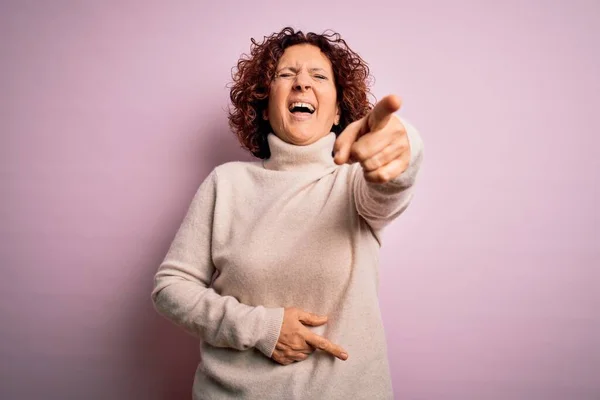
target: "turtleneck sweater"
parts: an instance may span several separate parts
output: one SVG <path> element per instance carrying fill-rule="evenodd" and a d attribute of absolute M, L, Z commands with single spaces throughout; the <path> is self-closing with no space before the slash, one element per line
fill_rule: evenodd
<path fill-rule="evenodd" d="M 306 146 L 293 145 L 270 133 L 267 138 L 271 154 L 267 160 L 229 162 L 215 167 L 198 188 L 165 257 L 157 271 L 151 297 L 156 311 L 199 339 L 201 344 L 201 359 L 194 375 L 193 399 L 393 399 L 393 392 L 388 361 L 386 341 L 378 299 L 379 252 L 385 228 L 407 208 L 413 198 L 416 178 L 422 161 L 423 141 L 414 126 L 399 116 L 407 131 L 411 150 L 411 159 L 407 170 L 392 181 L 382 184 L 367 182 L 360 163 L 337 165 L 332 156 L 336 136 L 333 132 Z M 281 329 L 285 307 L 296 307 L 312 313 L 329 316 L 327 324 L 309 329 L 344 348 L 350 356 L 345 362 L 317 349 L 306 360 L 283 366 L 271 359 Z"/>

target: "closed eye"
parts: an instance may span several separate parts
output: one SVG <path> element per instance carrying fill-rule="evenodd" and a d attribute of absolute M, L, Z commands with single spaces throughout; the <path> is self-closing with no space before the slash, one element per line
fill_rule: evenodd
<path fill-rule="evenodd" d="M 328 78 L 322 75 L 316 75 L 314 76 L 318 79 L 324 80 Z"/>

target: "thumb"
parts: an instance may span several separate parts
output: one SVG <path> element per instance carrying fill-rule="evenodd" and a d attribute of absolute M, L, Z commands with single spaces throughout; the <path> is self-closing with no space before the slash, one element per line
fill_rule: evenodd
<path fill-rule="evenodd" d="M 358 139 L 364 127 L 365 122 L 365 118 L 362 118 L 349 124 L 340 134 L 335 141 L 334 150 L 334 161 L 339 165 L 346 163 L 350 160 L 351 150 L 352 146 Z"/>
<path fill-rule="evenodd" d="M 298 316 L 298 320 L 304 324 L 310 326 L 319 326 L 325 324 L 327 321 L 327 316 L 321 316 L 314 314 L 302 311 L 303 312 L 300 312 Z"/>

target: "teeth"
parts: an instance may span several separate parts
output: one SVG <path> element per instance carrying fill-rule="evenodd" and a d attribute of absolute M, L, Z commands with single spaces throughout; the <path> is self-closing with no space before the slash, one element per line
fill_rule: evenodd
<path fill-rule="evenodd" d="M 311 105 L 312 104 L 299 102 L 295 102 L 291 104 L 290 103 L 289 109 L 291 110 L 295 107 L 303 107 L 307 108 L 312 112 L 314 112 L 315 108 Z"/>

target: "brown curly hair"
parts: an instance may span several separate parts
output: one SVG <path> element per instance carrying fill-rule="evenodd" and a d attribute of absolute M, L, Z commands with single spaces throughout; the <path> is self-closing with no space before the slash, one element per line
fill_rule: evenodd
<path fill-rule="evenodd" d="M 290 27 L 286 27 L 280 31 L 264 37 L 264 42 L 260 43 L 251 37 L 251 55 L 243 54 L 237 63 L 237 71 L 232 72 L 233 83 L 230 90 L 230 98 L 232 105 L 228 110 L 229 125 L 243 147 L 258 158 L 265 159 L 271 157 L 266 135 L 272 131 L 269 121 L 262 119 L 263 112 L 268 106 L 269 89 L 279 60 L 286 48 L 294 45 L 307 43 L 317 46 L 328 58 L 332 65 L 340 111 L 340 123 L 331 128 L 338 136 L 348 124 L 366 115 L 374 105 L 369 101 L 371 78 L 367 63 L 347 45 L 338 33 L 326 30 L 322 35 L 311 32 L 305 34 Z"/>

